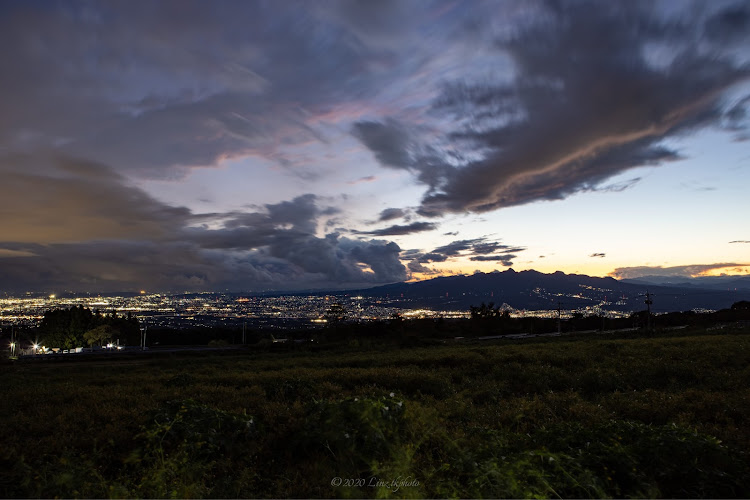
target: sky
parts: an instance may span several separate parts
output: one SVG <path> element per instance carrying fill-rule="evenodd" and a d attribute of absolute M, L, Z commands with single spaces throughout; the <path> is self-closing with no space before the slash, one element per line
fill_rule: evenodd
<path fill-rule="evenodd" d="M 451 0 L 209 1 L 7 1 L 0 2 L 0 44 L 3 48 L 0 98 L 0 291 L 250 291 L 356 288 L 443 275 L 528 269 L 628 278 L 650 275 L 690 276 L 750 273 L 750 5 L 745 1 L 455 1 Z"/>

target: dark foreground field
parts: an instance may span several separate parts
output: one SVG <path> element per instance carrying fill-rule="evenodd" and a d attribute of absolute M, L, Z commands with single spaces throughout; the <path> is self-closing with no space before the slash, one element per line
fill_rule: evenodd
<path fill-rule="evenodd" d="M 750 497 L 750 427 L 745 422 L 750 412 L 750 332 L 745 331 L 649 338 L 604 339 L 600 336 L 552 339 L 520 344 L 458 345 L 361 351 L 286 351 L 180 355 L 95 362 L 5 364 L 0 367 L 0 497 L 592 497 Z"/>

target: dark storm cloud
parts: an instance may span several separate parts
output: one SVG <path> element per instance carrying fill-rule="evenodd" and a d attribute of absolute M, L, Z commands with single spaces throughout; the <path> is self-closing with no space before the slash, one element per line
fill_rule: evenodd
<path fill-rule="evenodd" d="M 448 260 L 448 256 L 440 253 L 428 252 L 429 253 L 422 254 L 417 260 L 422 263 L 437 262 L 444 262 Z"/>
<path fill-rule="evenodd" d="M 402 33 L 412 26 L 414 20 L 410 18 L 409 6 L 398 0 L 382 0 L 374 3 L 368 0 L 335 0 L 326 4 L 332 8 L 323 13 L 324 16 L 334 19 L 345 26 L 362 45 L 368 45 L 386 47 L 398 47 Z"/>
<path fill-rule="evenodd" d="M 34 256 L 0 260 L 0 277 L 7 290 L 52 290 L 57 289 L 94 291 L 137 290 L 141 288 L 175 291 L 217 289 L 250 290 L 287 289 L 296 287 L 343 286 L 351 283 L 355 285 L 381 282 L 384 276 L 395 277 L 399 271 L 388 254 L 381 257 L 381 267 L 374 260 L 370 265 L 377 275 L 362 272 L 356 264 L 362 258 L 372 260 L 371 255 L 347 255 L 327 263 L 329 267 L 293 263 L 286 259 L 274 257 L 260 251 L 235 253 L 206 249 L 189 242 L 156 243 L 145 241 L 111 241 L 80 244 L 57 244 L 29 248 Z M 406 274 L 402 267 L 401 278 Z"/>
<path fill-rule="evenodd" d="M 204 251 L 190 243 L 139 241 L 113 241 L 43 245 L 29 247 L 34 257 L 15 258 L 12 263 L 0 258 L 0 278 L 9 290 L 52 290 L 59 289 L 85 291 L 136 290 L 143 288 L 166 290 L 204 290 L 212 286 L 235 281 L 240 277 L 252 284 L 273 282 L 274 276 L 261 266 L 255 266 L 216 252 Z"/>
<path fill-rule="evenodd" d="M 338 243 L 338 247 L 344 251 L 348 251 L 351 259 L 369 266 L 372 272 L 366 274 L 371 274 L 374 279 L 366 280 L 372 282 L 376 280 L 382 282 L 395 282 L 405 280 L 405 268 L 399 259 L 400 249 L 396 243 L 383 241 L 372 241 L 364 243 L 359 241 L 355 241 L 342 238 Z M 361 280 L 361 274 L 357 273 L 356 278 Z"/>
<path fill-rule="evenodd" d="M 265 211 L 234 214 L 227 214 L 223 221 L 223 228 L 209 229 L 205 227 L 185 227 L 180 237 L 194 242 L 204 248 L 235 250 L 251 249 L 276 244 L 280 238 L 285 241 L 300 240 L 290 244 L 300 244 L 316 232 L 319 215 L 327 211 L 318 209 L 315 195 L 306 194 L 292 200 L 264 206 Z"/>
<path fill-rule="evenodd" d="M 745 2 L 727 7 L 709 18 L 705 24 L 705 34 L 713 41 L 726 44 L 739 41 L 750 37 L 750 8 Z"/>
<path fill-rule="evenodd" d="M 407 214 L 403 209 L 397 208 L 388 208 L 381 211 L 378 218 L 378 221 L 383 222 L 405 217 Z"/>
<path fill-rule="evenodd" d="M 413 273 L 417 273 L 432 274 L 437 272 L 427 267 L 422 264 L 417 260 L 413 260 L 407 263 L 407 269 Z"/>
<path fill-rule="evenodd" d="M 491 241 L 484 237 L 475 239 L 461 240 L 457 240 L 443 246 L 438 247 L 429 252 L 414 256 L 414 261 L 419 263 L 440 262 L 445 262 L 449 260 L 460 256 L 467 257 L 472 261 L 492 261 L 501 262 L 507 266 L 512 265 L 512 260 L 517 257 L 516 253 L 526 250 L 524 247 L 513 246 L 502 244 L 498 241 Z"/>
<path fill-rule="evenodd" d="M 224 160 L 251 157 L 241 168 L 254 169 L 261 163 L 293 174 L 305 193 L 312 189 L 302 181 L 337 175 L 329 185 L 346 186 L 346 179 L 373 180 L 369 166 L 339 175 L 345 159 L 361 160 L 353 136 L 385 167 L 408 172 L 427 188 L 420 212 L 431 216 L 453 211 L 482 211 L 545 199 L 559 199 L 579 191 L 624 189 L 630 184 L 606 185 L 607 178 L 630 168 L 679 159 L 679 154 L 661 141 L 713 124 L 740 133 L 747 125 L 747 98 L 722 106 L 723 90 L 747 76 L 748 68 L 737 63 L 747 42 L 747 4 L 736 3 L 703 16 L 684 9 L 684 23 L 660 20 L 642 3 L 543 4 L 424 2 L 265 2 L 178 0 L 147 2 L 64 2 L 0 2 L 0 39 L 6 60 L 0 84 L 3 105 L 0 122 L 0 283 L 20 289 L 49 285 L 79 289 L 154 288 L 171 289 L 308 287 L 398 281 L 408 274 L 399 258 L 408 259 L 410 272 L 427 272 L 422 264 L 464 258 L 507 260 L 524 249 L 485 239 L 455 241 L 427 252 L 406 253 L 389 241 L 349 239 L 346 218 L 316 195 L 279 194 L 280 203 L 258 204 L 242 212 L 200 214 L 160 201 L 137 186 L 146 179 L 179 180 L 190 168 L 215 167 Z M 378 222 L 404 223 L 368 233 L 377 237 L 433 229 L 428 222 L 412 223 L 413 210 L 385 209 Z M 506 57 L 515 67 L 479 66 Z M 530 14 L 506 19 L 503 15 L 514 9 Z M 258 171 L 243 171 L 243 181 L 256 178 Z"/>
<path fill-rule="evenodd" d="M 408 169 L 413 165 L 413 159 L 409 151 L 410 145 L 408 133 L 405 128 L 394 120 L 383 123 L 370 121 L 364 122 L 358 122 L 354 124 L 353 133 L 358 139 L 374 153 L 376 158 L 383 166 Z"/>
<path fill-rule="evenodd" d="M 594 258 L 602 258 L 606 257 L 606 253 L 593 253 L 589 255 L 589 257 Z"/>
<path fill-rule="evenodd" d="M 567 2 L 542 4 L 539 11 L 505 35 L 495 38 L 495 51 L 506 54 L 514 63 L 516 74 L 510 82 L 493 80 L 448 82 L 433 103 L 433 115 L 458 124 L 442 139 L 436 139 L 432 149 L 416 139 L 413 129 L 390 118 L 377 122 L 362 122 L 355 127 L 355 134 L 385 166 L 410 170 L 429 188 L 418 213 L 428 216 L 467 211 L 483 212 L 542 200 L 558 200 L 580 191 L 599 189 L 606 180 L 628 169 L 680 159 L 679 153 L 663 144 L 664 139 L 686 135 L 700 128 L 720 124 L 723 114 L 723 95 L 730 87 L 750 77 L 750 67 L 737 61 L 736 54 L 719 44 L 700 46 L 701 39 L 725 35 L 735 41 L 746 33 L 747 6 L 739 3 L 706 20 L 706 36 L 703 32 L 703 13 L 686 13 L 681 20 L 667 19 L 651 5 L 633 2 Z M 454 151 L 447 155 L 440 142 L 453 144 Z"/>
<path fill-rule="evenodd" d="M 616 269 L 609 275 L 618 279 L 630 279 L 647 276 L 693 277 L 711 270 L 729 268 L 739 268 L 746 267 L 750 264 L 734 263 L 716 263 L 714 264 L 688 265 L 682 266 L 663 267 L 659 266 L 644 266 L 624 267 Z"/>
<path fill-rule="evenodd" d="M 345 22 L 317 7 L 286 3 L 212 2 L 188 1 L 128 2 L 3 3 L 0 7 L 0 42 L 10 63 L 0 80 L 0 94 L 14 98 L 4 100 L 0 143 L 15 150 L 59 149 L 73 156 L 91 159 L 146 177 L 170 178 L 183 175 L 182 167 L 215 165 L 219 160 L 253 154 L 289 168 L 302 168 L 302 175 L 313 175 L 281 152 L 282 146 L 326 141 L 326 137 L 309 122 L 311 114 L 328 112 L 335 104 L 355 98 L 370 88 L 382 88 L 383 70 L 396 64 L 383 58 L 382 50 L 360 42 Z"/>
<path fill-rule="evenodd" d="M 258 212 L 237 213 L 193 214 L 185 208 L 168 206 L 151 198 L 105 166 L 66 158 L 52 158 L 46 163 L 27 162 L 28 158 L 17 157 L 7 160 L 5 180 L 8 188 L 0 216 L 0 280 L 6 290 L 50 289 L 101 291 L 149 289 L 176 290 L 234 289 L 244 290 L 355 286 L 400 281 L 406 278 L 406 269 L 399 259 L 400 248 L 395 243 L 381 240 L 355 241 L 331 233 L 321 237 L 316 235 L 319 217 L 336 211 L 330 207 L 320 207 L 314 194 L 302 195 L 292 200 L 263 206 Z"/>
<path fill-rule="evenodd" d="M 400 281 L 406 279 L 406 270 L 398 258 L 399 248 L 395 243 L 380 241 L 354 241 L 332 235 L 321 239 L 311 236 L 278 234 L 268 247 L 229 252 L 224 249 L 215 249 L 190 241 L 155 242 L 130 240 L 42 245 L 19 245 L 4 243 L 0 256 L 0 278 L 6 291 L 63 289 L 83 291 L 137 290 L 143 288 L 172 291 L 218 289 L 244 290 L 297 289 L 307 287 L 351 287 Z M 6 255 L 9 250 L 18 255 Z M 370 270 L 363 270 L 362 265 L 368 266 Z"/>
<path fill-rule="evenodd" d="M 401 251 L 401 256 L 405 259 L 407 259 L 415 257 L 422 254 L 421 250 L 417 249 L 407 249 Z"/>
<path fill-rule="evenodd" d="M 3 191 L 0 201 L 0 280 L 6 288 L 31 289 L 48 286 L 88 290 L 151 289 L 246 289 L 360 285 L 403 280 L 407 275 L 396 244 L 382 240 L 356 241 L 317 230 L 339 211 L 310 194 L 240 212 L 199 214 L 155 200 L 130 180 L 134 178 L 176 179 L 185 174 L 185 168 L 215 166 L 219 161 L 252 154 L 308 180 L 319 174 L 310 170 L 308 156 L 287 154 L 286 147 L 328 143 L 313 117 L 382 85 L 378 78 L 393 64 L 361 42 L 347 28 L 346 22 L 323 21 L 319 9 L 289 4 L 183 0 L 150 3 L 130 2 L 3 3 L 0 7 L 0 39 L 9 62 L 0 81 L 0 94 L 5 96 L 0 127 L 0 169 Z M 379 58 L 377 68 L 363 62 Z"/>
<path fill-rule="evenodd" d="M 494 253 L 507 254 L 524 251 L 525 247 L 514 247 L 507 245 L 501 244 L 498 242 L 488 242 L 484 243 L 475 243 L 472 247 L 473 253 L 483 255 Z"/>
<path fill-rule="evenodd" d="M 508 255 L 490 256 L 484 255 L 471 257 L 470 260 L 473 261 L 486 261 L 502 263 L 506 267 L 510 267 L 513 265 L 513 261 L 517 256 L 513 254 L 506 254 Z"/>
<path fill-rule="evenodd" d="M 405 235 L 437 229 L 437 224 L 428 222 L 414 222 L 406 225 L 393 225 L 382 229 L 370 231 L 356 231 L 357 234 L 365 234 L 375 236 L 388 236 Z"/>
<path fill-rule="evenodd" d="M 163 204 L 136 187 L 129 185 L 125 179 L 112 169 L 102 164 L 74 158 L 37 154 L 33 155 L 9 155 L 0 157 L 0 171 L 2 175 L 3 193 L 0 208 L 0 239 L 15 242 L 46 243 L 74 242 L 106 239 L 149 238 L 155 240 L 171 239 L 179 228 L 193 221 L 195 217 L 187 209 Z"/>
<path fill-rule="evenodd" d="M 377 161 L 384 167 L 407 170 L 415 174 L 418 181 L 429 186 L 431 190 L 440 186 L 444 179 L 453 173 L 455 168 L 444 160 L 436 149 L 424 143 L 423 139 L 414 135 L 407 125 L 393 119 L 389 119 L 384 122 L 372 121 L 356 122 L 353 126 L 353 135 L 372 151 Z M 450 154 L 450 150 L 445 153 Z"/>
<path fill-rule="evenodd" d="M 449 257 L 458 255 L 460 252 L 468 250 L 477 244 L 483 244 L 484 240 L 483 238 L 468 240 L 457 240 L 445 245 L 435 248 L 430 254 L 440 254 Z"/>
<path fill-rule="evenodd" d="M 406 269 L 399 259 L 400 249 L 395 243 L 381 240 L 360 241 L 344 238 L 333 232 L 320 237 L 315 234 L 319 215 L 329 213 L 331 208 L 319 209 L 315 195 L 307 194 L 288 201 L 264 206 L 267 211 L 238 215 L 227 220 L 222 228 L 208 230 L 189 227 L 185 231 L 186 239 L 204 248 L 240 251 L 253 249 L 253 259 L 261 262 L 266 258 L 274 262 L 276 267 L 285 271 L 287 279 L 295 278 L 310 286 L 315 283 L 332 285 L 378 283 L 399 281 L 405 279 Z M 369 270 L 363 271 L 361 264 L 368 266 Z"/>
<path fill-rule="evenodd" d="M 484 255 L 492 253 L 512 253 L 522 251 L 526 249 L 522 247 L 514 247 L 502 244 L 497 241 L 489 241 L 485 238 L 478 238 L 467 240 L 456 240 L 446 245 L 435 248 L 430 254 L 441 254 L 447 257 L 455 256 L 465 251 L 469 251 L 474 254 Z"/>

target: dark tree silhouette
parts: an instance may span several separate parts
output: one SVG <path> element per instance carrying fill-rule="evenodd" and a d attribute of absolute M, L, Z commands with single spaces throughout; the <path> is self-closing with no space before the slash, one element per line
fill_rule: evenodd
<path fill-rule="evenodd" d="M 87 331 L 83 336 L 85 341 L 91 346 L 97 344 L 101 346 L 104 342 L 110 341 L 118 334 L 110 325 L 104 324 Z"/>
<path fill-rule="evenodd" d="M 346 311 L 342 304 L 338 303 L 334 303 L 329 307 L 324 316 L 327 326 L 335 326 L 339 324 L 345 320 L 346 316 Z"/>
<path fill-rule="evenodd" d="M 104 316 L 98 310 L 94 313 L 89 309 L 82 306 L 75 306 L 68 309 L 54 309 L 45 313 L 40 326 L 40 342 L 47 347 L 56 347 L 67 349 L 82 346 L 87 342 L 83 334 L 104 325 L 110 327 L 110 332 L 114 335 L 112 339 L 119 338 L 121 344 L 138 345 L 140 338 L 140 324 L 137 318 L 130 313 L 126 316 L 118 316 L 115 310 Z"/>
<path fill-rule="evenodd" d="M 490 302 L 488 305 L 482 302 L 480 306 L 470 306 L 470 310 L 471 318 L 480 320 L 485 319 L 500 318 L 500 311 L 499 307 L 494 307 L 494 302 Z"/>

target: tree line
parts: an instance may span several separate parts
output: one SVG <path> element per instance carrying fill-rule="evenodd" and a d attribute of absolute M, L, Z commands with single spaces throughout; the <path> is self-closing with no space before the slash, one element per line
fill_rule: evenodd
<path fill-rule="evenodd" d="M 39 327 L 40 333 L 39 343 L 48 347 L 57 347 L 68 349 L 88 345 L 99 345 L 119 339 L 120 344 L 129 345 L 138 345 L 140 341 L 140 324 L 138 319 L 129 312 L 125 315 L 119 315 L 114 310 L 105 314 L 98 310 L 93 311 L 80 305 L 65 309 L 54 309 L 45 313 Z"/>

